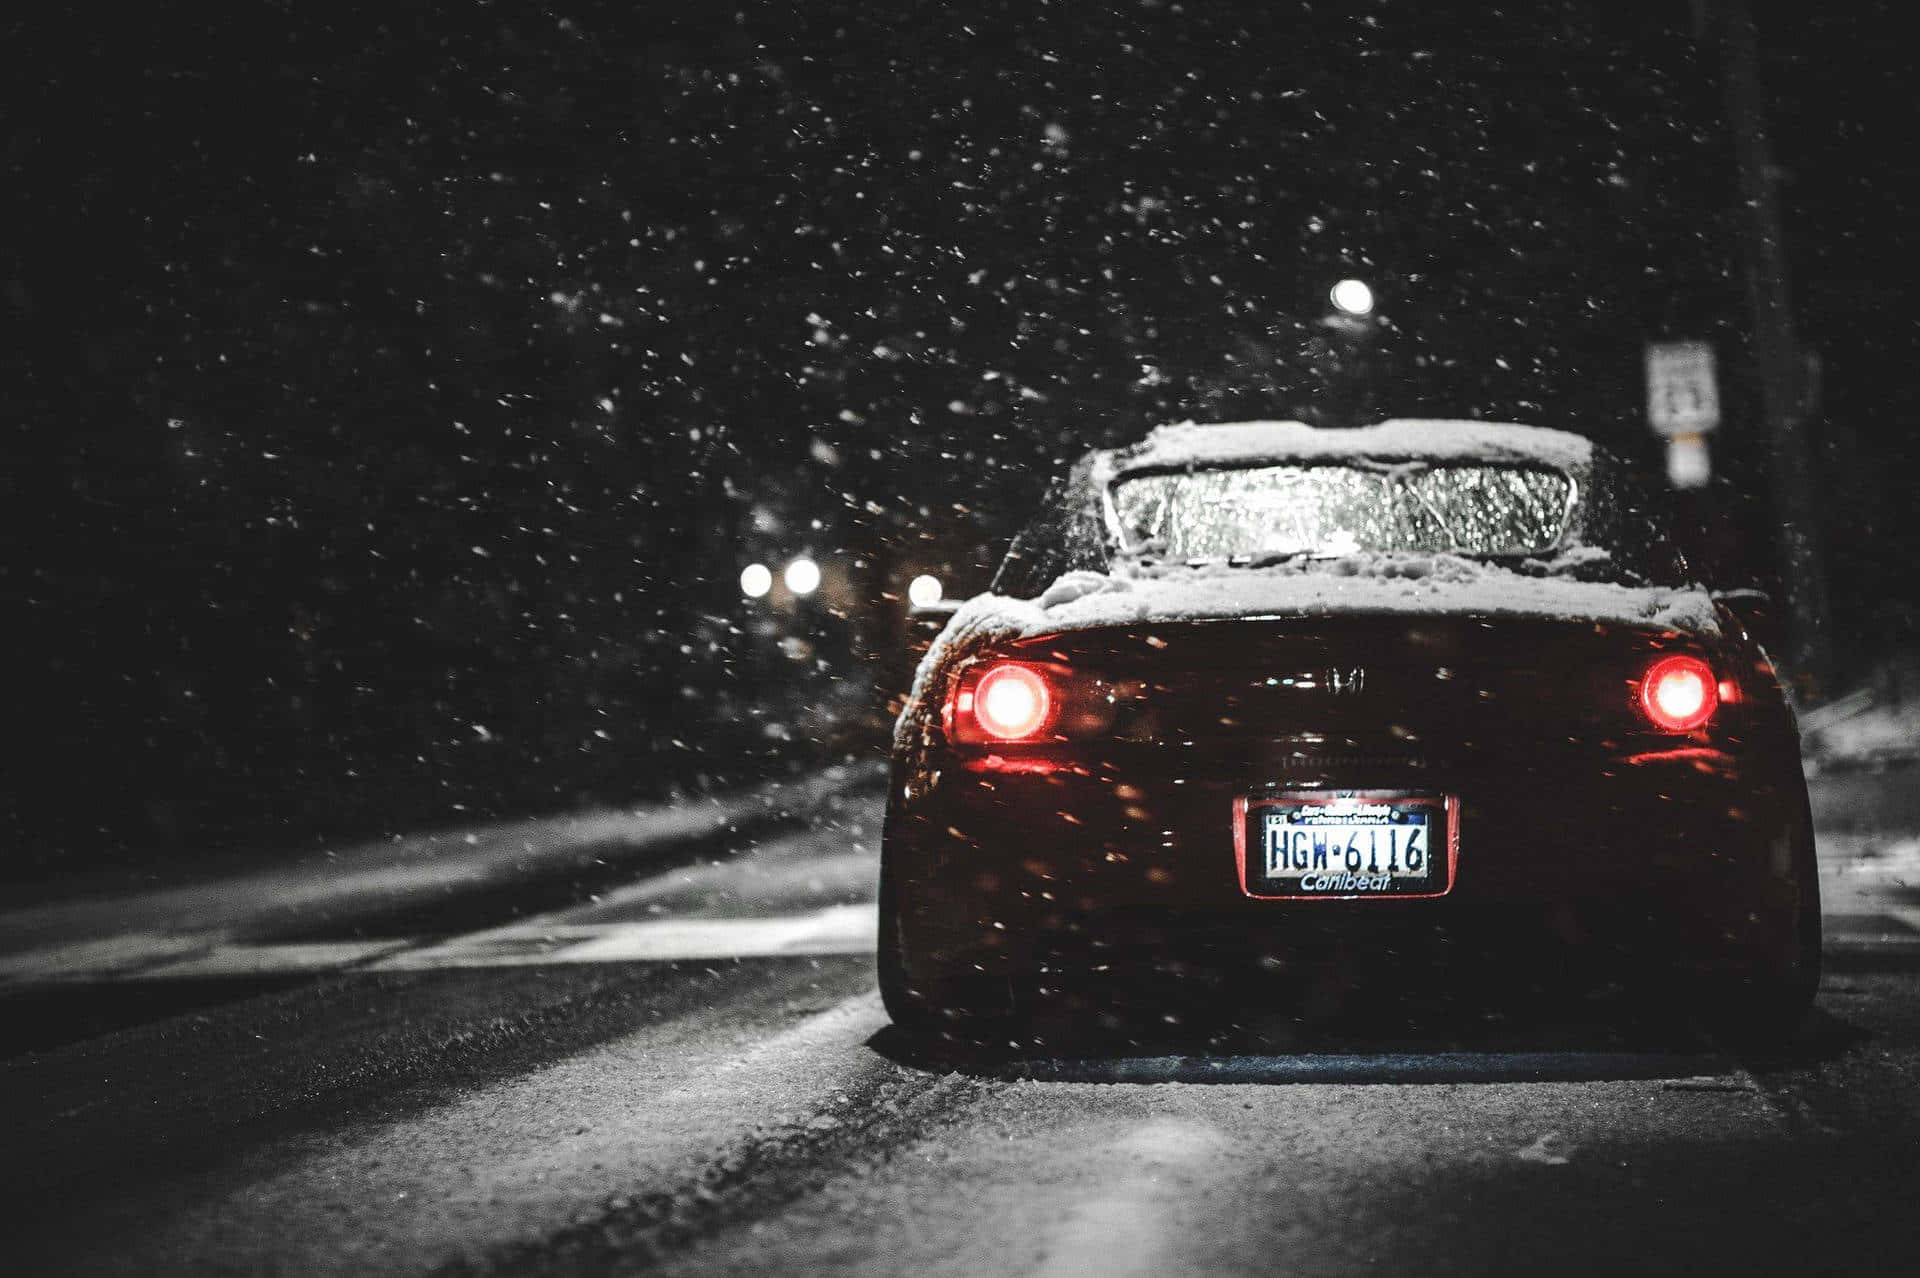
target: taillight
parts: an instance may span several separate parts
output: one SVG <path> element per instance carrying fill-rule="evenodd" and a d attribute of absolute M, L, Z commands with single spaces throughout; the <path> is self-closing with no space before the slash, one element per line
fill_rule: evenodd
<path fill-rule="evenodd" d="M 1675 655 L 1659 659 L 1648 669 L 1641 682 L 1639 698 L 1642 709 L 1656 726 L 1667 731 L 1682 732 L 1699 728 L 1712 717 L 1720 701 L 1715 677 L 1710 665 L 1696 656 Z"/>
<path fill-rule="evenodd" d="M 1011 742 L 1029 739 L 1037 735 L 1051 723 L 1056 711 L 1055 698 L 1043 673 L 1030 665 L 1006 662 L 992 666 L 981 675 L 957 708 L 963 716 L 969 716 L 985 736 L 994 740 Z M 965 704 L 970 694 L 971 704 Z"/>

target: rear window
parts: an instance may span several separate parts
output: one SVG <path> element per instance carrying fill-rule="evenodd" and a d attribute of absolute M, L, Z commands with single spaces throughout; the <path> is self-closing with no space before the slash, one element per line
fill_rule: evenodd
<path fill-rule="evenodd" d="M 1564 532 L 1573 486 L 1568 476 L 1550 469 L 1468 464 L 1413 463 L 1364 467 L 1339 464 L 1280 465 L 1129 476 L 1114 482 L 1111 493 L 1127 548 L 1182 559 L 1291 555 L 1333 556 L 1367 551 L 1445 553 L 1480 556 L 1543 554 L 1557 547 Z"/>

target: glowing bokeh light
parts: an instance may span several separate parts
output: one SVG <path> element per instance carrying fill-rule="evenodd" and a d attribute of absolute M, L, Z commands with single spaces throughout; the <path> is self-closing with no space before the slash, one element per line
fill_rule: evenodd
<path fill-rule="evenodd" d="M 786 567 L 783 578 L 786 586 L 794 595 L 807 596 L 817 589 L 821 581 L 821 572 L 819 566 L 811 559 L 803 556 L 794 560 Z"/>
<path fill-rule="evenodd" d="M 928 574 L 922 574 L 915 577 L 908 586 L 908 598 L 913 605 L 925 607 L 939 602 L 943 595 L 942 585 L 938 579 Z"/>
<path fill-rule="evenodd" d="M 1365 316 L 1373 311 L 1375 303 L 1374 295 L 1368 285 L 1358 279 L 1342 279 L 1330 288 L 1329 296 L 1333 305 L 1343 313 L 1354 316 Z"/>

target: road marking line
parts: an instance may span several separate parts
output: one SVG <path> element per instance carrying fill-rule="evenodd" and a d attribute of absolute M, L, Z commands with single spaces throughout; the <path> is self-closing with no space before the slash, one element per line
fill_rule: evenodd
<path fill-rule="evenodd" d="M 1881 904 L 1872 912 L 1839 912 L 1825 916 L 1823 948 L 1830 953 L 1862 954 L 1876 952 L 1904 952 L 1920 947 L 1920 909 Z"/>
<path fill-rule="evenodd" d="M 1920 933 L 1920 908 L 1893 906 L 1884 906 L 1884 911 L 1909 929 L 1916 933 Z"/>
<path fill-rule="evenodd" d="M 836 906 L 800 914 L 753 918 L 671 919 L 589 925 L 520 923 L 454 938 L 397 937 L 338 941 L 277 943 L 232 941 L 222 935 L 141 933 L 0 956 L 0 989 L 21 989 L 36 985 L 187 979 L 243 978 L 324 973 L 346 969 L 396 971 L 638 961 L 689 961 L 789 955 L 855 955 L 873 953 L 877 930 L 876 907 L 870 904 Z"/>
<path fill-rule="evenodd" d="M 395 971 L 643 961 L 690 961 L 790 955 L 855 955 L 873 953 L 877 927 L 874 905 L 841 905 L 801 914 L 754 918 L 674 919 L 592 925 L 519 925 L 449 939 L 404 937 L 281 944 L 232 941 L 221 936 L 141 934 L 0 957 L 0 988 L 24 988 L 32 985 L 191 979 L 243 978 L 324 973 L 346 969 Z"/>
<path fill-rule="evenodd" d="M 220 933 L 196 932 L 180 933 L 134 932 L 121 935 L 65 944 L 0 956 L 0 986 L 65 981 L 77 978 L 131 977 L 152 966 L 189 959 L 219 948 L 226 938 Z"/>
<path fill-rule="evenodd" d="M 372 965 L 375 970 L 405 970 L 573 963 L 718 959 L 805 954 L 861 954 L 873 952 L 877 925 L 872 905 L 834 906 L 807 914 L 764 918 L 663 920 L 592 927 L 540 928 L 524 927 L 397 953 Z"/>
<path fill-rule="evenodd" d="M 352 941 L 282 944 L 230 944 L 205 954 L 128 973 L 130 979 L 151 980 L 206 978 L 259 977 L 329 971 L 357 965 L 408 946 L 405 938 L 374 941 Z"/>

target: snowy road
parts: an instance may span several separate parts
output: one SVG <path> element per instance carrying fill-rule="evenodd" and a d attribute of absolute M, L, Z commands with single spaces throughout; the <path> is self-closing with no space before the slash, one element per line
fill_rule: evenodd
<path fill-rule="evenodd" d="M 1702 1044 L 1648 1045 L 1526 1030 L 1496 1042 L 1376 1041 L 1352 1034 L 1287 1055 L 1198 1057 L 1098 1043 L 1079 1055 L 928 1057 L 890 1033 L 872 986 L 869 931 L 878 800 L 864 799 L 808 826 L 755 836 L 539 915 L 439 934 L 382 930 L 250 938 L 123 968 L 90 982 L 16 990 L 8 1009 L 91 1005 L 100 1020 L 0 1065 L 6 1142 L 0 1189 L 12 1273 L 679 1273 L 1012 1274 L 1645 1272 L 1907 1272 L 1920 1256 L 1920 935 L 1918 854 L 1899 840 L 1836 835 L 1827 867 L 1837 944 L 1814 1023 L 1790 1060 L 1739 1059 Z"/>

